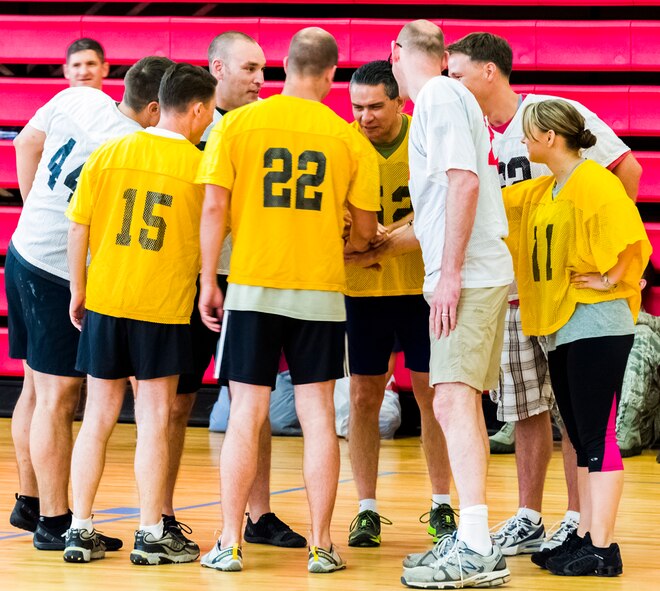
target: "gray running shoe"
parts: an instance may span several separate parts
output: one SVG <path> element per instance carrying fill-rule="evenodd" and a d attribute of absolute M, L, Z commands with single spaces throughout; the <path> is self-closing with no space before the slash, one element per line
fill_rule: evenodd
<path fill-rule="evenodd" d="M 65 548 L 63 556 L 64 561 L 72 563 L 86 563 L 93 559 L 101 559 L 105 557 L 106 547 L 99 534 L 94 529 L 91 533 L 84 529 L 69 529 L 66 534 Z"/>
<path fill-rule="evenodd" d="M 559 546 L 563 544 L 571 534 L 577 531 L 579 524 L 579 522 L 571 518 L 564 518 L 556 530 L 549 532 L 545 540 L 540 547 L 540 551 L 549 550 Z"/>
<path fill-rule="evenodd" d="M 499 546 L 505 556 L 513 556 L 519 554 L 533 553 L 539 550 L 546 534 L 542 520 L 537 525 L 525 517 L 515 515 L 501 525 L 501 527 L 491 536 L 493 543 Z"/>
<path fill-rule="evenodd" d="M 515 452 L 515 423 L 511 422 L 506 422 L 500 430 L 489 438 L 490 446 L 490 452 L 493 454 L 510 454 Z"/>
<path fill-rule="evenodd" d="M 457 532 L 455 531 L 449 536 L 441 538 L 432 549 L 424 552 L 408 554 L 403 560 L 403 564 L 404 568 L 412 568 L 420 566 L 430 566 L 439 559 L 442 554 L 452 547 L 456 540 Z"/>
<path fill-rule="evenodd" d="M 151 533 L 141 530 L 136 530 L 134 548 L 130 555 L 131 563 L 138 565 L 151 565 L 192 562 L 198 558 L 200 550 L 190 547 L 187 539 L 181 536 L 173 529 L 164 530 L 161 538 L 155 538 Z"/>
<path fill-rule="evenodd" d="M 401 582 L 405 585 L 410 587 L 430 589 L 452 589 L 468 587 L 493 587 L 501 585 L 510 580 L 510 572 L 507 567 L 505 559 L 501 551 L 497 546 L 493 546 L 490 555 L 484 556 L 471 550 L 465 543 L 453 536 L 443 541 L 440 555 L 437 560 L 429 565 L 418 566 L 411 568 L 404 568 Z"/>
<path fill-rule="evenodd" d="M 328 551 L 318 546 L 310 546 L 308 557 L 308 571 L 311 573 L 328 573 L 346 568 L 346 563 L 338 553 L 335 546 L 333 544 Z"/>
<path fill-rule="evenodd" d="M 210 551 L 201 558 L 201 566 L 223 571 L 241 571 L 243 566 L 242 554 L 242 550 L 239 544 L 234 544 L 225 548 L 220 547 L 220 538 Z"/>

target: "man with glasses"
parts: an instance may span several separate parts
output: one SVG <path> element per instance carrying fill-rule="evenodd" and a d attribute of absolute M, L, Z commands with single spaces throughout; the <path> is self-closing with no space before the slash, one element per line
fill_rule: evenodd
<path fill-rule="evenodd" d="M 415 587 L 454 588 L 458 586 L 496 586 L 508 582 L 510 574 L 500 549 L 492 544 L 489 534 L 486 495 L 488 440 L 481 404 L 481 392 L 497 385 L 508 289 L 513 277 L 512 260 L 503 239 L 507 233 L 507 222 L 490 147 L 489 134 L 477 101 L 462 85 L 440 75 L 448 62 L 442 31 L 428 20 L 413 21 L 403 27 L 392 47 L 393 70 L 402 96 L 411 98 L 415 103 L 409 143 L 410 189 L 415 215 L 415 233 L 420 242 L 425 266 L 424 294 L 430 305 L 431 352 L 430 381 L 435 391 L 434 408 L 446 438 L 450 462 L 461 506 L 458 532 L 425 554 L 409 555 L 404 561 L 403 583 Z"/>

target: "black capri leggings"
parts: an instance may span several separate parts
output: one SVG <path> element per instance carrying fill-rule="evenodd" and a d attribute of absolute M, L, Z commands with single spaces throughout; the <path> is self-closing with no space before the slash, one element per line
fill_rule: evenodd
<path fill-rule="evenodd" d="M 623 470 L 623 465 L 615 433 L 616 417 L 626 365 L 633 342 L 634 335 L 624 335 L 581 339 L 558 347 L 548 355 L 550 376 L 557 404 L 572 444 L 576 451 L 578 467 L 588 467 L 590 472 Z"/>

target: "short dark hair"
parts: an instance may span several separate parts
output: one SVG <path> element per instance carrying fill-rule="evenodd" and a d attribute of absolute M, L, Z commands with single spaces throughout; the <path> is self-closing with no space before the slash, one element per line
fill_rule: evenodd
<path fill-rule="evenodd" d="M 302 76 L 319 77 L 327 70 L 338 64 L 338 47 L 335 39 L 329 32 L 317 27 L 309 27 L 297 32 L 293 37 L 290 44 L 288 54 L 288 67 L 294 73 Z"/>
<path fill-rule="evenodd" d="M 175 63 L 168 58 L 159 56 L 148 56 L 140 60 L 129 69 L 124 79 L 125 85 L 125 91 L 123 101 L 129 107 L 137 113 L 141 112 L 150 102 L 159 101 L 158 94 L 161 80 L 168 68 Z"/>
<path fill-rule="evenodd" d="M 504 38 L 494 34 L 485 32 L 477 32 L 469 34 L 461 39 L 449 45 L 447 49 L 450 54 L 454 53 L 458 53 L 466 55 L 473 61 L 478 62 L 490 62 L 494 63 L 505 77 L 509 78 L 512 71 L 513 63 L 513 53 L 510 45 Z"/>
<path fill-rule="evenodd" d="M 89 38 L 80 38 L 70 44 L 67 49 L 66 54 L 66 62 L 68 63 L 72 55 L 82 51 L 91 50 L 96 53 L 102 63 L 105 62 L 105 53 L 101 44 L 96 40 Z"/>
<path fill-rule="evenodd" d="M 399 95 L 399 88 L 396 80 L 392 72 L 391 64 L 385 60 L 377 60 L 365 64 L 359 67 L 353 74 L 350 81 L 350 85 L 357 84 L 371 86 L 383 85 L 386 96 L 390 99 L 396 99 Z"/>
<path fill-rule="evenodd" d="M 186 63 L 178 63 L 169 67 L 162 78 L 158 95 L 161 109 L 178 112 L 184 112 L 192 102 L 207 102 L 214 96 L 217 80 L 204 68 Z"/>

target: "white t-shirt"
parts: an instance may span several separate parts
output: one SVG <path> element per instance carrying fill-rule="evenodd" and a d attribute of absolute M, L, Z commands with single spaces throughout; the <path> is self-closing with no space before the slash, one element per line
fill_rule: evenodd
<path fill-rule="evenodd" d="M 438 282 L 445 240 L 445 219 L 448 184 L 447 171 L 453 169 L 472 171 L 479 177 L 479 195 L 476 215 L 462 270 L 462 288 L 477 288 L 509 285 L 513 279 L 512 261 L 504 239 L 509 231 L 495 164 L 490 162 L 490 136 L 480 108 L 472 94 L 459 83 L 446 77 L 438 76 L 428 81 L 417 96 L 411 127 L 409 144 L 410 190 L 415 217 L 414 230 L 421 245 L 425 268 L 424 292 L 432 292 Z"/>
<path fill-rule="evenodd" d="M 232 241 L 231 234 L 229 231 L 224 239 L 219 259 L 217 270 L 217 274 L 229 276 L 230 262 L 232 250 Z M 205 145 L 212 129 L 222 118 L 223 116 L 216 107 L 213 116 L 213 121 L 205 131 L 202 137 L 201 142 Z"/>
<path fill-rule="evenodd" d="M 545 164 L 530 163 L 526 146 L 521 141 L 523 137 L 522 118 L 524 109 L 527 105 L 545 100 L 558 98 L 550 96 L 529 94 L 524 98 L 513 118 L 502 134 L 493 128 L 493 152 L 499 163 L 500 187 L 509 186 L 521 181 L 552 174 Z M 583 156 L 607 167 L 631 149 L 595 114 L 579 103 L 574 101 L 563 99 L 572 104 L 585 118 L 586 126 L 597 138 L 597 143 L 592 147 L 583 151 Z"/>
<path fill-rule="evenodd" d="M 87 87 L 64 89 L 37 111 L 29 122 L 30 126 L 46 134 L 43 152 L 31 190 L 26 200 L 16 229 L 11 240 L 12 245 L 24 260 L 35 267 L 63 280 L 69 280 L 67 260 L 67 239 L 69 222 L 64 214 L 76 185 L 83 165 L 91 153 L 104 142 L 142 129 L 138 123 L 122 114 L 113 99 L 99 90 Z"/>

